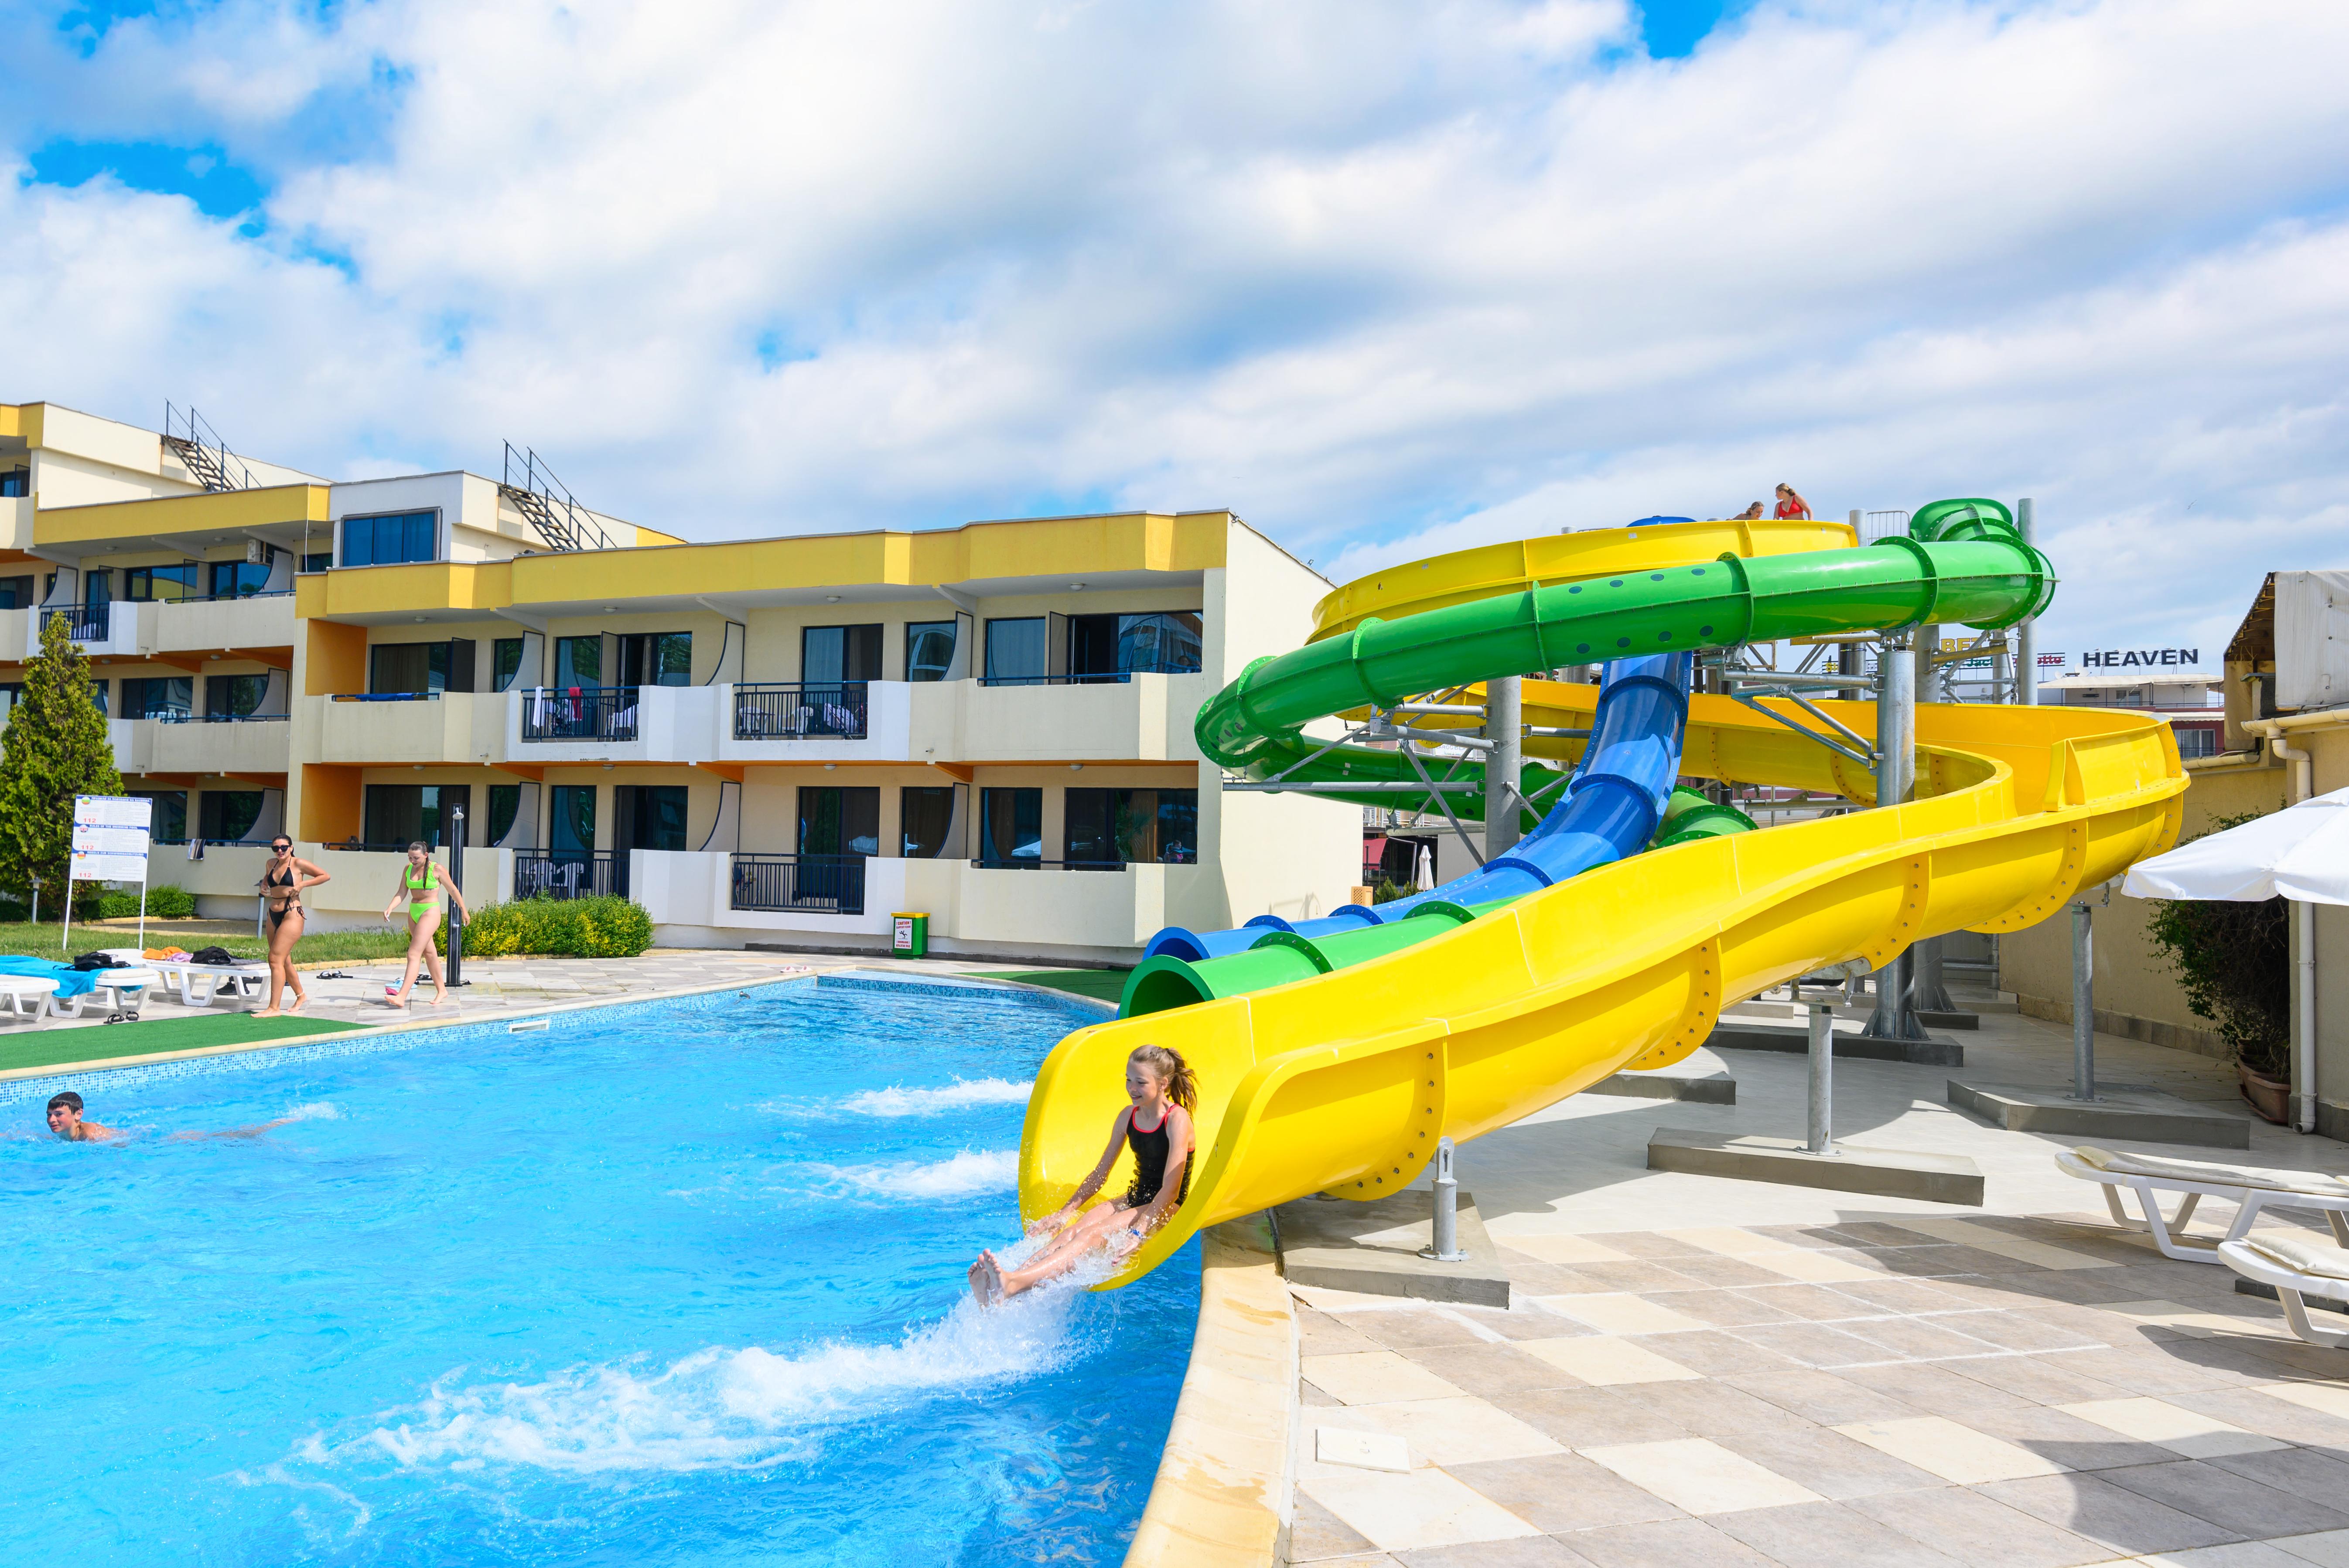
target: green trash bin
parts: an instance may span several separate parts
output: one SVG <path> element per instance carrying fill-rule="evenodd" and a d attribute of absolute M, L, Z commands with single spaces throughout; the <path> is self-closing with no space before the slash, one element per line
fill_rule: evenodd
<path fill-rule="evenodd" d="M 916 958 L 926 956 L 929 913 L 896 913 L 893 914 L 892 946 L 894 954 Z"/>

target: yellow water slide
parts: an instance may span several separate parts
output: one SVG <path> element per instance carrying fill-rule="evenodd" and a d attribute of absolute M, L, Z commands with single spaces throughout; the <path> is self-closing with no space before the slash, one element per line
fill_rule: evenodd
<path fill-rule="evenodd" d="M 1464 1140 L 1514 1122 L 1620 1069 L 1662 1068 L 1698 1047 L 1724 1007 L 1806 974 L 1854 960 L 1878 966 L 1920 938 L 1960 930 L 2014 932 L 2175 841 L 2186 782 L 2171 731 L 2159 718 L 2103 709 L 1920 704 L 1915 798 L 1899 805 L 1677 844 L 1606 864 L 1464 921 L 1398 951 L 1278 986 L 1091 1026 L 1063 1039 L 1040 1068 L 1027 1113 L 1020 1160 L 1021 1212 L 1031 1220 L 1061 1205 L 1092 1166 L 1123 1099 L 1123 1058 L 1143 1043 L 1179 1048 L 1201 1085 L 1189 1199 L 1109 1284 L 1138 1278 L 1203 1227 L 1316 1192 L 1367 1200 L 1407 1187 L 1445 1136 Z M 1472 674 L 1477 681 L 1669 644 L 1682 647 L 1949 620 L 2001 624 L 1978 600 L 1955 614 L 1962 573 L 2008 572 L 1992 548 L 2045 562 L 1997 527 L 1862 547 L 1843 525 L 1697 524 L 1582 533 L 1412 562 L 1332 593 L 1304 655 L 1350 655 L 1353 703 L 1386 705 L 1444 683 L 1381 686 L 1374 637 L 1467 646 L 1444 616 L 1516 617 L 1535 628 L 1527 651 Z M 1839 795 L 1872 807 L 1874 782 L 1856 763 L 1723 696 L 1691 697 L 1681 774 Z M 1278 668 L 1252 669 L 1201 712 L 1202 742 L 1221 755 L 1216 724 L 1237 733 L 1272 709 Z M 1527 679 L 1524 718 L 1534 727 L 1588 728 L 1600 688 Z M 1742 611 L 1717 598 L 1623 609 L 1626 584 L 1658 596 L 1715 593 L 1725 575 Z M 1876 733 L 1873 704 L 1824 700 L 1815 705 L 1861 736 Z M 2044 605 L 2053 577 L 2015 589 L 2019 614 Z M 1571 760 L 1581 740 L 1528 741 L 1527 752 Z M 1104 1191 L 1124 1188 L 1123 1154 Z M 1808 725 L 1789 702 L 1764 702 Z"/>

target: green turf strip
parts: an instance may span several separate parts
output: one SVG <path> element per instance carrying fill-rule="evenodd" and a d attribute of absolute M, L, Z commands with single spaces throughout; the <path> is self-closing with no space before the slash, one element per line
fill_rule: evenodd
<path fill-rule="evenodd" d="M 222 1013 L 217 1016 L 153 1020 L 92 1027 L 2 1026 L 15 1031 L 0 1036 L 0 1071 L 32 1068 L 64 1067 L 81 1062 L 251 1044 L 359 1029 L 367 1026 L 320 1018 L 300 1016 L 256 1018 L 248 1015 Z"/>
<path fill-rule="evenodd" d="M 1045 970 L 1038 971 L 991 972 L 973 975 L 969 977 L 1023 983 L 1114 1003 L 1120 1001 L 1130 972 L 1123 970 Z"/>

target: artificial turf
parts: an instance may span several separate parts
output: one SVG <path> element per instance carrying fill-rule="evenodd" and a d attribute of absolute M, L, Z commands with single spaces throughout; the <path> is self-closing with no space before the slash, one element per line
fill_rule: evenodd
<path fill-rule="evenodd" d="M 248 1015 L 224 1013 L 217 1016 L 150 1020 L 96 1027 L 26 1029 L 0 1037 L 0 1071 L 67 1066 L 80 1062 L 251 1044 L 358 1029 L 367 1026 L 315 1017 L 255 1018 Z"/>
<path fill-rule="evenodd" d="M 1018 982 L 1061 991 L 1091 998 L 1115 1003 L 1121 1001 L 1130 970 L 1041 970 L 1036 971 L 991 972 L 975 975 L 971 977 Z"/>

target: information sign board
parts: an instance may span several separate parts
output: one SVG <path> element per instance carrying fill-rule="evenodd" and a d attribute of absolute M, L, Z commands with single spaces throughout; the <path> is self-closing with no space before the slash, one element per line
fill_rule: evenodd
<path fill-rule="evenodd" d="M 140 945 L 143 947 L 143 910 L 150 841 L 152 799 L 142 797 L 76 796 L 75 799 L 68 877 L 60 951 L 69 943 L 73 881 L 136 882 L 140 889 Z"/>

